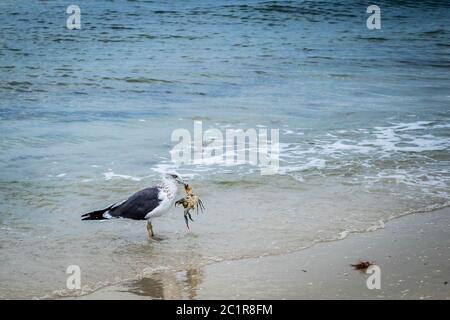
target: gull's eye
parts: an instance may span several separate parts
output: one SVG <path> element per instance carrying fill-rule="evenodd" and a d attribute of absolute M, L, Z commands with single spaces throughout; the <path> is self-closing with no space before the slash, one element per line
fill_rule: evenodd
<path fill-rule="evenodd" d="M 171 175 L 171 176 L 176 179 L 178 176 L 174 174 Z"/>

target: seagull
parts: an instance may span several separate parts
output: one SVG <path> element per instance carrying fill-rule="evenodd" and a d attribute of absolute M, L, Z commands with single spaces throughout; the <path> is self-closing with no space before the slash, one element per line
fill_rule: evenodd
<path fill-rule="evenodd" d="M 162 177 L 162 183 L 158 185 L 140 190 L 122 201 L 117 202 L 106 208 L 86 213 L 81 216 L 83 220 L 103 220 L 117 218 L 125 218 L 137 220 L 147 220 L 147 230 L 149 239 L 155 239 L 152 223 L 153 219 L 167 213 L 173 205 L 178 191 L 178 184 L 186 184 L 176 172 L 166 172 Z"/>

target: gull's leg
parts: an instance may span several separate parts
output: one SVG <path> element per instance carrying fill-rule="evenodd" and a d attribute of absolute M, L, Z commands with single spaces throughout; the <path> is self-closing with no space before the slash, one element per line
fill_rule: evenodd
<path fill-rule="evenodd" d="M 153 228 L 151 223 L 149 219 L 147 222 L 147 228 L 148 236 L 149 240 L 153 239 L 154 235 Z"/>
<path fill-rule="evenodd" d="M 148 238 L 149 240 L 160 241 L 165 239 L 165 237 L 160 236 L 156 236 L 154 233 L 152 224 L 149 220 L 147 224 Z"/>

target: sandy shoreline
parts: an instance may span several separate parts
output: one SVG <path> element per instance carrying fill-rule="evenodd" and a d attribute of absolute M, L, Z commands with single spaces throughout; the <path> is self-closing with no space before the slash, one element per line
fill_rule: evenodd
<path fill-rule="evenodd" d="M 209 265 L 200 270 L 187 270 L 174 273 L 158 272 L 144 278 L 101 289 L 91 294 L 80 297 L 82 299 L 258 299 L 450 299 L 450 207 L 429 213 L 415 214 L 396 219 L 387 223 L 385 228 L 372 232 L 352 234 L 343 240 L 317 244 L 307 249 L 284 255 L 220 262 Z M 381 269 L 381 289 L 369 290 L 366 285 L 367 274 L 354 270 L 349 266 L 360 259 L 374 261 Z"/>

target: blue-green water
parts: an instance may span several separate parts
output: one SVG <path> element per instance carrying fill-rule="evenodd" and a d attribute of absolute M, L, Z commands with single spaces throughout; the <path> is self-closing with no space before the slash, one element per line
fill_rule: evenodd
<path fill-rule="evenodd" d="M 280 253 L 299 249 L 314 242 L 343 237 L 347 232 L 365 230 L 396 216 L 449 205 L 450 90 L 450 5 L 445 1 L 381 1 L 382 30 L 367 30 L 367 2 L 353 1 L 76 1 L 81 9 L 81 30 L 66 29 L 66 1 L 1 1 L 0 6 L 0 188 L 0 297 L 40 297 L 65 287 L 65 267 L 79 263 L 85 275 L 85 292 L 106 283 L 134 277 L 151 268 L 198 268 L 213 261 Z M 180 210 L 174 210 L 154 226 L 169 238 L 159 244 L 147 244 L 144 223 L 129 221 L 98 223 L 80 223 L 78 214 L 118 200 L 158 179 L 158 169 L 170 165 L 171 133 L 175 128 L 193 129 L 194 120 L 202 120 L 204 128 L 275 128 L 280 130 L 280 173 L 274 176 L 260 176 L 257 168 L 247 165 L 185 165 L 176 169 L 191 180 L 207 206 L 206 214 L 197 218 L 190 233 L 186 232 Z"/>

